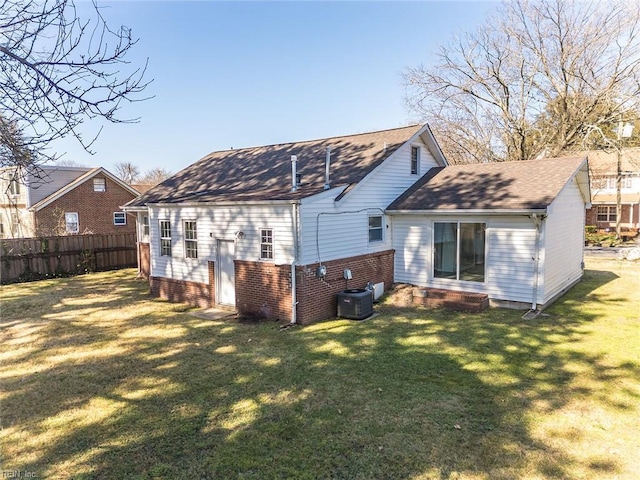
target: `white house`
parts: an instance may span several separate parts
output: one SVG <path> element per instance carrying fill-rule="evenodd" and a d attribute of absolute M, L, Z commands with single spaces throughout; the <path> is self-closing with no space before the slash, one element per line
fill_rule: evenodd
<path fill-rule="evenodd" d="M 393 217 L 393 246 L 396 252 L 395 281 L 434 288 L 487 294 L 492 303 L 530 305 L 534 310 L 543 308 L 581 279 L 583 273 L 584 209 L 590 198 L 587 159 L 567 157 L 529 161 L 449 166 L 432 170 L 390 205 L 385 212 Z"/>
<path fill-rule="evenodd" d="M 371 282 L 388 288 L 396 280 L 427 286 L 434 275 L 427 272 L 432 266 L 434 235 L 451 235 L 443 231 L 416 202 L 407 205 L 409 191 L 419 196 L 439 174 L 460 167 L 449 167 L 427 124 L 304 142 L 214 152 L 127 204 L 125 210 L 138 215 L 139 231 L 140 274 L 148 277 L 154 295 L 203 306 L 228 305 L 243 313 L 306 323 L 336 315 L 336 294 L 347 287 L 362 287 Z M 534 251 L 536 240 L 545 247 L 556 232 L 548 232 L 551 209 L 563 210 L 569 203 L 559 197 L 560 187 L 548 204 L 526 212 L 512 211 L 512 217 L 492 211 L 474 221 L 483 236 L 486 260 L 500 259 L 471 283 L 465 277 L 436 280 L 448 288 L 485 292 L 497 300 L 532 302 L 531 279 L 526 273 L 536 271 L 544 280 L 553 276 L 545 258 L 558 260 L 550 250 L 537 263 L 526 255 Z M 563 178 L 564 184 L 580 183 L 587 191 L 580 208 L 588 197 L 588 178 L 580 175 L 583 163 L 574 159 L 559 174 L 547 169 L 562 165 L 560 160 L 543 162 L 530 173 Z M 512 269 L 510 280 L 522 282 L 519 293 L 493 286 L 497 272 Z M 466 220 L 479 212 L 469 207 L 460 212 L 450 211 L 464 242 L 468 235 Z M 583 239 L 583 216 L 578 221 L 562 225 L 562 235 Z M 572 275 L 560 280 L 563 289 L 574 282 L 582 273 L 572 270 Z M 471 193 L 477 186 L 469 182 L 466 187 Z M 345 269 L 350 271 L 352 279 L 346 280 Z M 441 262 L 451 262 L 451 252 Z M 578 251 L 580 268 L 582 242 Z M 477 210 L 491 210 L 480 205 Z M 498 228 L 506 222 L 509 228 Z"/>

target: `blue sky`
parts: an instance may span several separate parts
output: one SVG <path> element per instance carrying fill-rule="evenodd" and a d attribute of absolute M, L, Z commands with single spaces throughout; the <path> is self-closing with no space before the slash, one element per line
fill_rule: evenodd
<path fill-rule="evenodd" d="M 439 44 L 448 43 L 453 36 L 476 28 L 498 3 L 477 1 L 421 2 L 241 2 L 100 1 L 105 18 L 112 27 L 126 24 L 140 40 L 129 56 L 134 65 L 149 61 L 147 76 L 154 81 L 145 92 L 153 99 L 128 105 L 121 111 L 121 116 L 141 118 L 137 124 L 106 124 L 94 146 L 95 155 L 86 154 L 74 141 L 66 140 L 54 146 L 59 153 L 66 152 L 63 158 L 88 166 L 103 166 L 112 171 L 116 162 L 131 162 L 144 171 L 157 166 L 176 172 L 212 151 L 318 138 L 396 127 L 416 121 L 405 105 L 401 74 L 407 67 L 430 62 Z M 87 123 L 86 137 L 96 132 L 101 124 Z"/>

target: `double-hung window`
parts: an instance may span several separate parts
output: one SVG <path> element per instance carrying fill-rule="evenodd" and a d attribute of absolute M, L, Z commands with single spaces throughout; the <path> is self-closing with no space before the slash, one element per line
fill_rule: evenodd
<path fill-rule="evenodd" d="M 113 212 L 113 219 L 114 225 L 126 225 L 126 216 L 125 212 Z"/>
<path fill-rule="evenodd" d="M 273 260 L 273 229 L 260 229 L 260 260 Z"/>
<path fill-rule="evenodd" d="M 79 220 L 77 212 L 65 212 L 65 228 L 67 233 L 75 234 L 79 232 Z"/>
<path fill-rule="evenodd" d="M 378 215 L 374 216 L 368 216 L 368 228 L 369 242 L 378 242 L 383 240 L 383 221 L 382 216 Z"/>
<path fill-rule="evenodd" d="M 149 220 L 149 216 L 148 215 L 144 215 L 143 217 L 142 215 L 142 234 L 144 237 L 148 237 L 150 232 Z"/>
<path fill-rule="evenodd" d="M 602 222 L 615 222 L 617 217 L 616 212 L 616 206 L 601 205 L 597 207 L 597 221 Z"/>
<path fill-rule="evenodd" d="M 160 252 L 161 256 L 171 256 L 172 252 L 171 233 L 171 225 L 170 221 L 166 220 L 162 220 L 159 222 L 160 236 Z"/>
<path fill-rule="evenodd" d="M 436 222 L 434 226 L 434 251 L 433 274 L 434 278 L 438 278 L 467 281 L 484 282 L 485 276 L 485 237 L 486 223 Z"/>
<path fill-rule="evenodd" d="M 16 175 L 12 175 L 9 184 L 9 192 L 11 196 L 18 196 L 20 193 L 20 184 Z"/>
<path fill-rule="evenodd" d="M 198 258 L 197 247 L 197 221 L 184 221 L 184 232 L 185 258 Z"/>

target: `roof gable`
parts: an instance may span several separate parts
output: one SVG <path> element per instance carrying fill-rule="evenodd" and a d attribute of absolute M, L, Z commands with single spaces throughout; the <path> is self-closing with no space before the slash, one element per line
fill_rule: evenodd
<path fill-rule="evenodd" d="M 324 190 L 325 176 L 325 162 L 327 147 L 331 147 L 330 187 L 345 186 L 359 182 L 425 126 L 415 125 L 412 126 L 360 134 L 307 141 L 215 152 L 208 155 L 148 191 L 126 206 L 131 207 L 140 206 L 151 203 L 294 200 L 314 195 Z M 291 191 L 291 155 L 297 155 L 297 172 L 301 177 L 301 185 L 295 193 Z"/>
<path fill-rule="evenodd" d="M 481 210 L 535 210 L 547 208 L 557 196 L 565 185 L 581 171 L 586 177 L 578 181 L 585 202 L 589 202 L 588 177 L 586 170 L 586 159 L 577 157 L 560 158 L 513 162 L 456 165 L 432 169 L 421 179 L 390 205 L 387 210 L 392 211 L 436 211 Z"/>
<path fill-rule="evenodd" d="M 91 169 L 71 182 L 34 204 L 30 209 L 37 212 L 51 203 L 85 182 L 100 174 L 102 174 L 136 197 L 140 193 L 132 187 L 121 180 L 102 167 L 97 167 Z"/>

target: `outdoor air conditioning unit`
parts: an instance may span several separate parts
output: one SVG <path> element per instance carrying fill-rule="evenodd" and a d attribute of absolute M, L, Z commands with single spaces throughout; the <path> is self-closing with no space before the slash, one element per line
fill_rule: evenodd
<path fill-rule="evenodd" d="M 338 317 L 343 318 L 359 320 L 365 319 L 373 314 L 373 293 L 371 290 L 363 289 L 348 289 L 337 294 L 337 313 Z"/>

